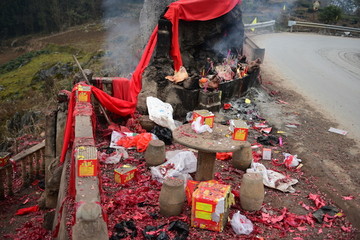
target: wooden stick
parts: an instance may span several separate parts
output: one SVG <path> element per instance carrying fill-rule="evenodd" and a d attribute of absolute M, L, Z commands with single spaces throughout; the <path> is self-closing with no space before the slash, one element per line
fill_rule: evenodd
<path fill-rule="evenodd" d="M 79 68 L 80 69 L 83 76 L 87 84 L 91 85 L 90 82 L 87 77 L 85 73 L 77 59 L 75 55 L 73 55 L 73 57 Z M 109 117 L 105 111 L 105 110 L 101 104 L 99 104 L 99 106 L 105 117 L 108 124 L 111 125 L 112 122 L 111 122 Z"/>

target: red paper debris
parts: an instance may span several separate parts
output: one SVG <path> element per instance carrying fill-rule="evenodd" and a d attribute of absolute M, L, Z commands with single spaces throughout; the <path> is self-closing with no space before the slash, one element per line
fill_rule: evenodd
<path fill-rule="evenodd" d="M 231 104 L 227 103 L 226 103 L 222 106 L 224 107 L 222 108 L 226 110 L 231 108 L 233 106 Z"/>
<path fill-rule="evenodd" d="M 352 200 L 356 197 L 350 195 L 348 196 L 342 196 L 342 199 L 345 200 Z"/>
<path fill-rule="evenodd" d="M 24 208 L 17 210 L 18 211 L 14 214 L 17 215 L 22 215 L 33 212 L 37 212 L 39 210 L 39 206 L 37 205 L 34 206 L 26 208 Z"/>
<path fill-rule="evenodd" d="M 319 208 L 320 208 L 326 205 L 324 200 L 322 199 L 320 195 L 309 193 L 308 199 L 309 197 L 309 199 L 314 201 L 316 207 Z"/>

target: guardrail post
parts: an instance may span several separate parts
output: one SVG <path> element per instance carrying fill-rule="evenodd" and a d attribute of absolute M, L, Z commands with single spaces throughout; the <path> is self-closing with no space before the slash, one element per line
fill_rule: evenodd
<path fill-rule="evenodd" d="M 5 170 L 6 169 L 0 169 L 0 200 L 3 200 L 5 198 L 4 187 L 4 178 L 6 177 L 4 177 L 6 173 Z"/>
<path fill-rule="evenodd" d="M 40 162 L 41 154 L 39 149 L 38 151 L 37 151 L 34 153 L 35 157 L 35 174 L 36 178 L 39 178 L 40 176 Z"/>
<path fill-rule="evenodd" d="M 28 160 L 26 156 L 25 160 L 21 161 L 22 177 L 23 182 L 23 186 L 26 187 L 29 185 L 27 169 L 27 164 Z"/>
<path fill-rule="evenodd" d="M 8 194 L 9 196 L 13 196 L 14 195 L 13 188 L 13 176 L 12 178 L 13 171 L 12 167 L 7 167 L 7 171 L 6 169 L 7 175 L 7 180 L 8 190 Z"/>
<path fill-rule="evenodd" d="M 34 154 L 32 154 L 28 156 L 29 166 L 29 183 L 32 183 L 34 179 Z"/>

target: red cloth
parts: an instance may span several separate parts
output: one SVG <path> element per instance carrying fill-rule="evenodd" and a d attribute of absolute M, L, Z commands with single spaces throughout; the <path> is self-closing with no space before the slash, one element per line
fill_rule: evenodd
<path fill-rule="evenodd" d="M 180 0 L 170 4 L 164 17 L 171 21 L 172 25 L 172 44 L 170 53 L 174 61 L 174 67 L 177 72 L 182 65 L 182 61 L 178 39 L 178 23 L 179 19 L 187 21 L 193 21 L 197 20 L 204 21 L 219 17 L 231 11 L 236 5 L 241 3 L 241 0 Z M 110 111 L 121 116 L 126 116 L 135 112 L 137 102 L 137 98 L 142 86 L 142 76 L 143 72 L 149 63 L 157 42 L 157 33 L 158 27 L 156 26 L 150 38 L 139 63 L 136 68 L 128 84 L 116 84 L 116 91 L 114 91 L 115 96 L 122 98 L 120 99 L 109 96 L 109 95 L 96 87 L 92 86 L 92 92 L 104 107 Z M 68 114 L 64 136 L 63 148 L 61 154 L 60 163 L 64 162 L 65 157 L 70 141 L 73 137 L 73 114 L 75 102 L 73 89 L 70 99 L 68 110 Z M 124 79 L 118 81 L 124 83 Z"/>
<path fill-rule="evenodd" d="M 129 95 L 130 89 L 130 80 L 126 78 L 114 78 L 112 81 L 112 86 L 113 96 L 116 98 L 128 101 L 131 101 L 131 96 Z"/>
<path fill-rule="evenodd" d="M 167 11 L 164 16 L 166 18 L 171 21 L 172 25 L 172 42 L 170 54 L 173 58 L 175 71 L 178 71 L 182 65 L 182 60 L 180 51 L 180 47 L 178 39 L 178 25 L 179 19 L 187 21 L 197 21 L 195 20 L 204 21 L 214 19 L 219 17 L 227 13 L 233 9 L 236 5 L 241 3 L 241 0 L 180 0 L 170 4 Z"/>

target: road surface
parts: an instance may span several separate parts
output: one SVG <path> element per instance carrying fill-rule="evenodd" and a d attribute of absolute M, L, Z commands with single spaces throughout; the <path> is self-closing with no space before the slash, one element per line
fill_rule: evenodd
<path fill-rule="evenodd" d="M 304 33 L 273 33 L 251 37 L 260 48 L 265 48 L 265 56 L 264 65 L 270 66 L 270 68 L 277 72 L 283 80 L 282 83 L 286 87 L 294 90 L 301 94 L 314 105 L 316 109 L 322 112 L 330 119 L 340 124 L 336 127 L 348 131 L 348 136 L 360 142 L 360 38 L 355 38 L 328 36 Z"/>

